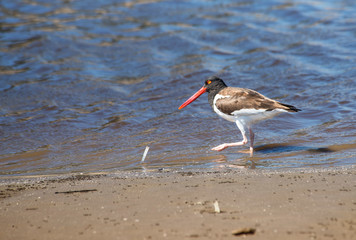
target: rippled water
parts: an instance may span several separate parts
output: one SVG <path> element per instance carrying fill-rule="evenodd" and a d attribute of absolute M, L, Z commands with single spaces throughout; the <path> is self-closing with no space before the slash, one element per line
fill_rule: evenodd
<path fill-rule="evenodd" d="M 186 169 L 248 167 L 266 168 L 327 167 L 355 165 L 356 153 L 355 107 L 356 99 L 356 5 L 354 1 L 234 1 L 161 1 L 155 0 L 121 1 L 13 0 L 2 2 L 0 10 L 0 175 L 55 174 L 59 173 L 124 170 L 131 169 L 182 168 Z M 267 96 L 301 108 L 302 112 L 283 115 L 255 126 L 257 151 L 252 159 L 246 154 L 238 152 L 245 147 L 231 148 L 219 153 L 208 150 L 223 142 L 237 141 L 242 138 L 235 125 L 220 118 L 210 109 L 206 94 L 181 111 L 177 107 L 203 85 L 203 80 L 212 75 L 219 75 L 229 85 L 255 89 Z M 150 147 L 144 166 L 139 163 L 146 145 Z"/>

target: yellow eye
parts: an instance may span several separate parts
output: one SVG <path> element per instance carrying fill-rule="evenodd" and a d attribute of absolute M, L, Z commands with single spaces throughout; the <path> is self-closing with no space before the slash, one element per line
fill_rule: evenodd
<path fill-rule="evenodd" d="M 211 80 L 207 80 L 207 84 L 211 84 Z"/>

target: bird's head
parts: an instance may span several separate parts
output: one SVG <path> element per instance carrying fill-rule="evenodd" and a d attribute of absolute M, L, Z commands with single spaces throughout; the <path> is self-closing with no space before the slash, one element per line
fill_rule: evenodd
<path fill-rule="evenodd" d="M 204 86 L 187 100 L 177 109 L 181 109 L 188 105 L 195 100 L 201 95 L 206 92 L 210 93 L 211 92 L 217 92 L 226 87 L 226 85 L 223 81 L 223 80 L 215 76 L 211 76 L 213 77 L 209 77 L 205 82 Z"/>
<path fill-rule="evenodd" d="M 215 76 L 211 76 L 213 77 L 210 77 L 206 80 L 204 86 L 202 87 L 206 88 L 206 92 L 208 92 L 208 93 L 212 91 L 219 91 L 223 88 L 227 87 L 227 86 L 223 81 L 223 80 Z"/>

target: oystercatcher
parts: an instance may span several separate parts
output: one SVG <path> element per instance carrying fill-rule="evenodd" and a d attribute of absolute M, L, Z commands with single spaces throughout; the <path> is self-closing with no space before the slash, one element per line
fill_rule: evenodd
<path fill-rule="evenodd" d="M 235 122 L 242 134 L 243 140 L 239 142 L 229 143 L 224 143 L 211 149 L 211 150 L 220 151 L 228 147 L 245 145 L 248 141 L 246 135 L 246 130 L 249 130 L 250 142 L 250 155 L 253 156 L 254 134 L 250 126 L 263 120 L 269 119 L 283 112 L 297 112 L 301 110 L 291 105 L 284 104 L 272 99 L 268 98 L 261 94 L 251 89 L 232 87 L 228 87 L 223 80 L 215 76 L 212 76 L 206 80 L 204 86 L 180 106 L 179 109 L 183 108 L 195 100 L 201 95 L 206 92 L 208 92 L 208 99 L 209 103 L 215 112 L 221 117 L 231 122 Z"/>

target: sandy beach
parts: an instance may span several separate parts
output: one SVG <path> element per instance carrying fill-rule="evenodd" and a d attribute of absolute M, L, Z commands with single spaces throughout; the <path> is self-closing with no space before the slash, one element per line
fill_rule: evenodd
<path fill-rule="evenodd" d="M 356 175 L 355 167 L 323 170 L 270 171 L 264 170 L 241 170 L 192 172 L 178 171 L 150 172 L 125 172 L 91 175 L 76 175 L 56 177 L 16 178 L 0 180 L 0 239 L 217 239 L 356 239 Z"/>

